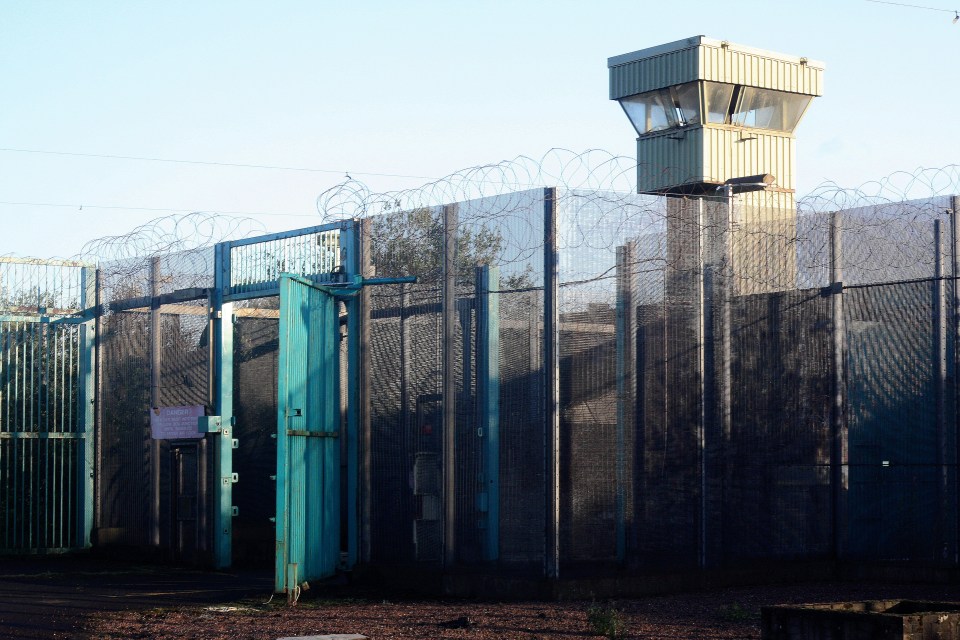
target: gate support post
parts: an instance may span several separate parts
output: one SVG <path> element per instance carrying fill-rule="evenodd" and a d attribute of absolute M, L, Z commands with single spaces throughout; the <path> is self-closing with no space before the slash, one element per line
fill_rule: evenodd
<path fill-rule="evenodd" d="M 95 449 L 94 445 L 96 432 L 95 419 L 95 374 L 96 324 L 99 310 L 94 308 L 94 313 L 79 326 L 80 378 L 78 388 L 78 402 L 79 428 L 82 433 L 82 439 L 79 443 L 77 468 L 79 473 L 77 486 L 79 491 L 78 502 L 80 513 L 78 519 L 77 546 L 81 548 L 91 547 L 91 533 L 93 526 L 94 504 L 94 465 Z M 96 307 L 98 301 L 97 276 L 96 268 L 86 267 L 81 270 L 81 308 L 85 310 Z"/>
<path fill-rule="evenodd" d="M 215 281 L 212 311 L 214 332 L 214 413 L 222 418 L 220 431 L 212 434 L 215 439 L 213 448 L 214 454 L 213 517 L 213 564 L 216 569 L 229 568 L 232 562 L 232 486 L 234 479 L 232 468 L 233 430 L 233 303 L 224 301 L 224 291 L 230 284 L 230 244 L 215 245 Z"/>
<path fill-rule="evenodd" d="M 364 324 L 360 313 L 367 313 L 369 308 L 369 295 L 362 294 L 345 299 L 347 310 L 347 396 L 346 484 L 347 570 L 357 564 L 360 534 L 359 523 L 360 491 L 360 431 L 366 412 L 361 405 L 362 396 L 368 396 L 368 385 L 363 384 L 367 375 L 364 359 L 367 353 L 366 334 L 361 333 Z M 364 240 L 361 236 L 363 228 L 359 222 L 351 221 L 341 231 L 341 263 L 344 267 L 348 281 L 356 277 L 363 278 L 369 276 L 364 263 L 370 255 L 360 251 Z"/>
<path fill-rule="evenodd" d="M 481 509 L 486 509 L 483 557 L 485 561 L 495 561 L 499 558 L 500 490 L 500 357 L 499 350 L 500 344 L 499 299 L 500 279 L 498 267 L 485 265 L 477 268 L 476 281 L 477 353 L 476 384 L 479 434 L 482 438 L 483 466 L 481 493 L 486 499 L 481 501 Z"/>

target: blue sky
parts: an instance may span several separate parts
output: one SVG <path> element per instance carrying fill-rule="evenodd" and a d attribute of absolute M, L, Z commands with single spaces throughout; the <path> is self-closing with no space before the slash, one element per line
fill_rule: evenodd
<path fill-rule="evenodd" d="M 636 135 L 618 106 L 607 99 L 607 57 L 698 34 L 825 61 L 825 95 L 814 102 L 797 132 L 798 185 L 800 194 L 828 179 L 849 187 L 898 171 L 960 163 L 960 28 L 947 13 L 852 0 L 687 2 L 448 1 L 360 2 L 292 1 L 9 0 L 0 4 L 0 146 L 4 148 L 312 168 L 330 171 L 300 172 L 0 151 L 0 203 L 0 214 L 4 232 L 0 254 L 70 256 L 88 239 L 123 232 L 165 213 L 156 209 L 251 212 L 272 231 L 317 223 L 315 197 L 350 173 L 376 191 L 418 186 L 426 180 L 363 174 L 391 174 L 437 178 L 470 166 L 526 155 L 538 157 L 554 146 L 579 151 L 594 148 L 633 157 Z M 918 4 L 952 11 L 956 7 L 929 0 Z"/>

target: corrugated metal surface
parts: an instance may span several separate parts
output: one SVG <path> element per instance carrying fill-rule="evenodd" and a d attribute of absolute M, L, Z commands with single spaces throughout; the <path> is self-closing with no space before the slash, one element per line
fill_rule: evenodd
<path fill-rule="evenodd" d="M 658 135 L 638 139 L 637 149 L 638 163 L 638 192 L 650 192 L 687 183 L 703 182 L 703 128 L 697 127 L 683 130 L 665 131 Z"/>
<path fill-rule="evenodd" d="M 730 178 L 768 173 L 774 174 L 776 186 L 785 189 L 795 189 L 794 167 L 795 163 L 794 140 L 792 136 L 775 134 L 752 129 L 741 130 L 716 127 L 704 127 L 702 131 L 703 141 L 703 171 L 704 181 L 721 183 Z"/>
<path fill-rule="evenodd" d="M 696 80 L 705 80 L 744 85 L 817 96 L 822 95 L 823 70 L 818 63 L 808 64 L 795 57 L 734 46 L 702 44 L 624 62 L 610 67 L 610 98 L 615 99 Z"/>
<path fill-rule="evenodd" d="M 772 134 L 756 130 L 740 130 L 716 127 L 694 127 L 683 130 L 673 130 L 638 139 L 637 147 L 638 167 L 638 192 L 655 191 L 688 183 L 705 182 L 720 184 L 730 178 L 768 173 L 775 175 L 777 188 L 795 189 L 794 168 L 795 162 L 794 139 L 790 136 Z"/>
<path fill-rule="evenodd" d="M 615 99 L 660 88 L 693 81 L 698 78 L 698 47 L 690 48 L 638 60 L 610 68 L 610 98 Z"/>
<path fill-rule="evenodd" d="M 822 69 L 790 60 L 779 59 L 774 53 L 768 56 L 755 52 L 740 51 L 730 47 L 701 46 L 697 48 L 698 56 L 698 75 L 699 79 L 812 95 L 822 95 Z"/>

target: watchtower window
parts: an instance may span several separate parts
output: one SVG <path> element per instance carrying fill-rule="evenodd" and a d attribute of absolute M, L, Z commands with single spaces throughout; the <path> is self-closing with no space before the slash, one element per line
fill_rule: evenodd
<path fill-rule="evenodd" d="M 729 114 L 731 103 L 734 93 L 734 85 L 714 82 L 704 82 L 704 93 L 708 123 L 718 124 L 722 124 L 726 123 Z"/>
<path fill-rule="evenodd" d="M 619 101 L 639 135 L 699 124 L 705 116 L 706 124 L 725 124 L 739 127 L 764 129 L 790 133 L 795 129 L 811 100 L 812 96 L 732 84 L 706 81 L 686 83 L 622 98 Z"/>
<path fill-rule="evenodd" d="M 699 83 L 693 82 L 626 97 L 619 101 L 639 135 L 699 123 L 701 114 Z"/>
<path fill-rule="evenodd" d="M 739 101 L 733 110 L 730 123 L 737 126 L 792 132 L 799 122 L 801 117 L 812 100 L 812 96 L 770 90 L 751 87 L 743 87 Z"/>

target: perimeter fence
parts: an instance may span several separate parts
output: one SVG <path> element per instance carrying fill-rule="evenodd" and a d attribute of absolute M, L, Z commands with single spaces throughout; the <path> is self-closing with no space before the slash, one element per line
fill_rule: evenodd
<path fill-rule="evenodd" d="M 916 561 L 948 567 L 958 563 L 958 300 L 957 197 L 960 181 L 956 167 L 910 176 L 930 197 L 910 199 L 889 180 L 861 192 L 824 187 L 786 213 L 754 195 L 692 199 L 645 196 L 614 189 L 636 171 L 625 159 L 590 160 L 578 155 L 556 172 L 522 163 L 475 169 L 417 191 L 374 195 L 353 181 L 322 195 L 318 203 L 323 221 L 362 219 L 362 255 L 366 277 L 417 276 L 417 282 L 365 290 L 361 319 L 368 332 L 362 354 L 359 560 L 364 562 L 441 568 L 480 566 L 522 575 L 598 575 L 627 568 L 636 572 L 741 566 L 778 560 Z M 207 435 L 190 442 L 152 439 L 148 412 L 155 407 L 214 404 L 211 298 L 216 292 L 214 242 L 258 233 L 250 224 L 203 217 L 163 222 L 89 245 L 87 259 L 98 258 L 95 543 L 169 549 L 180 559 L 203 558 L 212 550 L 214 455 Z M 250 276 L 249 298 L 234 309 L 234 412 L 236 428 L 233 546 L 236 562 L 272 563 L 275 505 L 278 320 L 277 298 L 256 296 L 257 277 Z M 311 231 L 297 260 L 300 273 L 337 273 L 336 246 Z M 0 531 L 8 530 L 33 494 L 5 491 Z M 3 432 L 35 430 L 28 414 L 0 406 Z M 4 304 L 39 307 L 47 289 L 31 282 Z M 264 254 L 244 267 L 250 272 L 294 264 L 278 253 Z M 2 390 L 25 376 L 3 356 Z M 27 348 L 16 331 L 3 331 L 4 354 Z M 13 467 L 0 449 L 0 473 L 27 478 L 27 466 Z"/>

